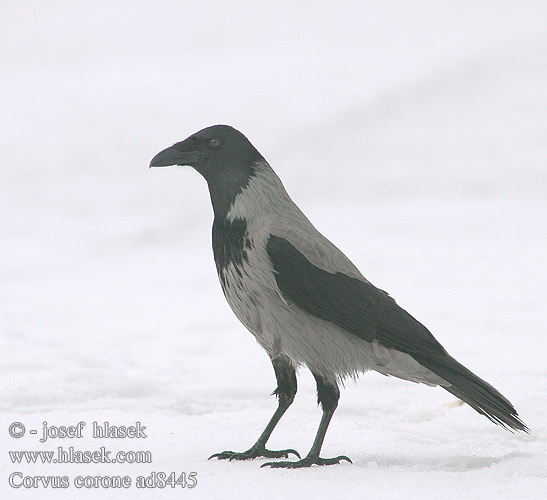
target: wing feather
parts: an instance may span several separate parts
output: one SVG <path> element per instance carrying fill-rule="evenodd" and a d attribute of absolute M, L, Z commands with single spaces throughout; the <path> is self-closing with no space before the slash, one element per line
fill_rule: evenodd
<path fill-rule="evenodd" d="M 268 240 L 266 248 L 274 269 L 276 282 L 284 298 L 309 314 L 335 324 L 350 333 L 370 342 L 375 340 L 384 347 L 393 348 L 411 355 L 429 356 L 437 358 L 446 356 L 446 352 L 439 342 L 435 339 L 428 329 L 397 304 L 387 293 L 367 282 L 340 272 L 328 272 L 311 263 L 299 250 L 286 239 L 272 234 Z"/>

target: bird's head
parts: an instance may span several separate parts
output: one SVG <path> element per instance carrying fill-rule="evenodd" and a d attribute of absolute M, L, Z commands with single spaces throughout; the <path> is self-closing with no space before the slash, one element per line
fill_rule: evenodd
<path fill-rule="evenodd" d="M 264 160 L 262 156 L 244 135 L 232 127 L 225 125 L 213 125 L 197 132 L 186 139 L 171 146 L 158 153 L 150 162 L 150 167 L 160 167 L 176 165 L 183 166 L 191 166 L 205 178 L 209 186 L 212 201 L 215 212 L 222 209 L 227 210 L 235 198 L 248 183 L 254 172 L 254 165 L 257 161 Z"/>

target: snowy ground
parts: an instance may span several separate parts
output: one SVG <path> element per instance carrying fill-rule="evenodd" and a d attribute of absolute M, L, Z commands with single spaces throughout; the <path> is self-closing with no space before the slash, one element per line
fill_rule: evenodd
<path fill-rule="evenodd" d="M 0 204 L 1 490 L 1 498 L 262 498 L 294 498 L 457 499 L 544 498 L 547 487 L 546 251 L 547 247 L 547 6 L 546 2 L 274 2 L 257 7 L 250 2 L 122 1 L 75 2 L 22 0 L 0 6 L 0 152 Z M 275 408 L 273 372 L 266 356 L 228 310 L 218 285 L 210 248 L 211 211 L 205 184 L 197 174 L 177 169 L 146 169 L 152 155 L 204 126 L 228 122 L 244 132 L 272 164 L 309 218 L 358 264 L 365 275 L 428 326 L 454 356 L 508 395 L 533 433 L 511 436 L 444 392 L 371 374 L 347 385 L 323 447 L 325 456 L 349 454 L 354 464 L 294 471 L 260 469 L 261 460 L 241 464 L 206 460 L 210 454 L 227 449 L 242 450 L 252 444 Z M 40 431 L 43 421 L 55 426 L 107 421 L 122 426 L 142 422 L 149 437 L 140 440 L 58 439 L 39 444 L 38 435 L 12 439 L 6 430 L 12 421 Z M 80 450 L 150 450 L 153 464 L 11 464 L 7 450 L 54 450 L 71 445 Z M 293 447 L 306 454 L 320 417 L 311 376 L 303 369 L 297 400 L 271 438 L 271 447 Z M 76 476 L 148 475 L 152 471 L 198 473 L 195 489 L 127 490 L 77 489 L 71 484 Z M 67 490 L 9 488 L 8 476 L 18 470 L 26 476 L 69 475 L 71 485 Z"/>

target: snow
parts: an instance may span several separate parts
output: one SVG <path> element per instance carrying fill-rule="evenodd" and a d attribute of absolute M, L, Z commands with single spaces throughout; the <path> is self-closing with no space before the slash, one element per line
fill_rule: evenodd
<path fill-rule="evenodd" d="M 24 0 L 0 6 L 0 145 L 3 165 L 0 171 L 0 301 L 2 498 L 194 498 L 367 497 L 379 499 L 544 498 L 547 488 L 546 252 L 547 244 L 547 85 L 547 3 L 540 1 L 503 2 L 280 2 L 252 5 L 248 2 L 81 2 Z M 206 459 L 210 454 L 227 449 L 240 451 L 252 445 L 275 409 L 273 371 L 265 354 L 229 311 L 217 282 L 210 247 L 211 209 L 204 181 L 190 170 L 146 168 L 151 157 L 166 146 L 214 123 L 229 123 L 242 130 L 273 165 L 293 197 L 317 227 L 345 251 L 372 282 L 391 293 L 399 303 L 429 327 L 451 354 L 507 395 L 532 431 L 530 435 L 506 433 L 443 391 L 371 374 L 346 385 L 323 448 L 323 456 L 349 455 L 354 463 L 291 471 L 260 469 L 261 460 L 236 463 Z M 269 447 L 308 451 L 320 418 L 311 374 L 300 371 L 298 397 L 270 439 Z M 56 450 L 58 446 L 87 450 L 151 450 L 153 464 L 11 464 L 7 450 Z M 198 473 L 194 489 L 77 489 L 71 483 L 77 475 L 148 475 L 152 471 Z M 45 420 L 52 426 L 87 424 L 84 438 L 39 441 L 36 435 L 13 439 L 6 432 L 12 421 L 40 431 Z M 69 489 L 9 488 L 8 476 L 16 470 L 28 475 L 69 475 Z M 92 439 L 92 422 L 147 426 L 147 439 Z"/>

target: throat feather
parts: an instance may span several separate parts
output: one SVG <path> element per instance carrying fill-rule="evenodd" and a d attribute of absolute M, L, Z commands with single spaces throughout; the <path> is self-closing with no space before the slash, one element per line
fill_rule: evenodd
<path fill-rule="evenodd" d="M 239 218 L 232 220 L 225 218 L 215 218 L 213 226 L 212 238 L 214 257 L 219 277 L 223 286 L 227 286 L 226 277 L 226 271 L 229 266 L 232 266 L 236 273 L 241 277 L 241 267 L 243 263 L 248 261 L 248 250 L 252 249 L 252 245 L 247 233 L 247 222 L 243 219 Z"/>

